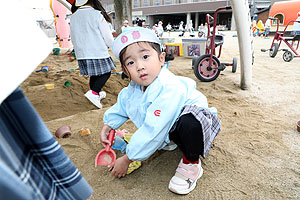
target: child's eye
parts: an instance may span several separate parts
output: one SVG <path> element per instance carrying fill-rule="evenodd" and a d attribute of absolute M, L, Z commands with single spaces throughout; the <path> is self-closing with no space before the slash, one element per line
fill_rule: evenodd
<path fill-rule="evenodd" d="M 145 59 L 149 58 L 149 55 L 145 55 L 144 54 L 143 59 Z"/>
<path fill-rule="evenodd" d="M 135 64 L 133 63 L 135 62 L 131 61 L 127 63 L 127 66 Z"/>

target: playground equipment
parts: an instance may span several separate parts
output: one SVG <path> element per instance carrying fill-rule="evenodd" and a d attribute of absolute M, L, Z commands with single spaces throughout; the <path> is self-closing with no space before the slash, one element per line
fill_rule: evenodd
<path fill-rule="evenodd" d="M 294 20 L 290 20 L 283 31 L 284 32 L 279 32 L 279 19 L 277 18 L 273 18 L 269 17 L 269 19 L 278 21 L 277 22 L 277 27 L 275 35 L 271 45 L 270 49 L 261 49 L 262 53 L 263 52 L 269 51 L 269 56 L 273 58 L 275 57 L 280 50 L 285 51 L 283 55 L 283 60 L 286 62 L 290 62 L 295 57 L 300 57 L 300 56 L 299 52 L 297 52 L 299 45 L 300 39 L 300 35 L 297 35 L 293 37 L 285 37 L 284 35 L 288 26 L 293 22 L 296 23 L 300 23 L 300 21 Z M 281 45 L 282 41 L 290 48 L 288 49 L 279 49 L 280 45 Z M 295 49 L 294 47 L 295 41 L 298 41 Z"/>
<path fill-rule="evenodd" d="M 289 21 L 295 19 L 295 17 L 299 11 L 300 6 L 300 2 L 299 0 L 296 0 L 292 1 L 274 1 L 274 4 L 273 2 L 269 12 L 269 16 L 274 18 L 278 18 L 280 19 L 280 23 L 282 26 L 286 26 Z M 280 29 L 281 31 L 284 29 Z M 281 28 L 280 26 L 279 28 Z"/>
<path fill-rule="evenodd" d="M 68 23 L 66 19 L 67 11 L 67 9 L 63 4 L 56 0 L 50 0 L 50 7 L 53 13 L 55 20 L 55 26 L 57 34 L 57 40 L 59 44 L 60 48 L 61 47 L 67 48 L 70 47 L 70 28 Z"/>
<path fill-rule="evenodd" d="M 232 72 L 235 73 L 237 68 L 237 58 L 235 57 L 233 58 L 233 62 L 231 63 L 222 63 L 218 60 L 221 54 L 222 46 L 224 42 L 224 38 L 223 35 L 216 35 L 216 25 L 217 15 L 219 11 L 223 10 L 227 10 L 231 9 L 231 5 L 226 7 L 222 7 L 217 9 L 214 14 L 214 18 L 208 14 L 206 16 L 208 27 L 208 31 L 206 45 L 205 54 L 204 54 L 199 57 L 197 57 L 193 58 L 192 64 L 194 71 L 196 77 L 200 80 L 204 82 L 209 82 L 214 80 L 219 76 L 220 72 L 224 70 L 227 66 L 232 66 Z M 216 55 L 216 48 L 219 47 L 219 52 L 217 57 Z M 213 28 L 212 33 L 211 32 L 211 24 Z"/>
<path fill-rule="evenodd" d="M 252 24 L 252 28 L 253 34 L 254 37 L 259 36 L 263 36 L 261 35 L 266 36 L 267 34 L 267 32 L 261 20 L 259 20 L 257 24 L 253 23 L 255 24 Z"/>

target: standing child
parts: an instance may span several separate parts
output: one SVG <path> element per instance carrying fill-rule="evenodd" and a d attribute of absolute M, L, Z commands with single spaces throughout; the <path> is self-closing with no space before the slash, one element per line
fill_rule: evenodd
<path fill-rule="evenodd" d="M 169 22 L 166 27 L 167 33 L 168 31 L 168 35 L 170 38 L 170 33 L 172 29 L 172 26 L 170 22 Z"/>
<path fill-rule="evenodd" d="M 116 39 L 113 45 L 113 52 L 116 57 L 120 59 L 122 70 L 130 77 L 131 81 L 128 86 L 121 91 L 118 97 L 117 103 L 104 113 L 104 125 L 100 134 L 100 138 L 101 144 L 105 146 L 108 142 L 107 135 L 111 129 L 117 129 L 129 119 L 133 122 L 138 129 L 131 138 L 126 148 L 126 154 L 115 161 L 109 168 L 114 176 L 120 178 L 125 176 L 130 163 L 134 161 L 143 161 L 150 157 L 155 151 L 163 148 L 170 143 L 170 140 L 174 141 L 182 150 L 184 155 L 180 162 L 175 174 L 170 181 L 169 185 L 169 189 L 174 192 L 180 194 L 186 194 L 190 192 L 195 188 L 197 180 L 202 176 L 203 171 L 199 157 L 201 154 L 204 158 L 208 153 L 214 139 L 220 130 L 220 121 L 217 116 L 216 109 L 208 108 L 208 103 L 206 97 L 200 92 L 196 90 L 196 85 L 194 81 L 185 77 L 176 76 L 163 66 L 165 61 L 165 53 L 161 51 L 160 42 L 154 32 L 150 30 L 142 28 L 133 28 L 119 35 Z"/>
<path fill-rule="evenodd" d="M 191 34 L 189 35 L 193 37 L 194 35 L 193 36 L 194 32 L 194 30 L 192 20 L 189 20 L 188 24 L 187 25 L 187 31 Z"/>
<path fill-rule="evenodd" d="M 157 28 L 158 36 L 161 37 L 163 36 L 164 29 L 163 28 L 163 23 L 164 22 L 160 21 L 159 20 Z"/>
<path fill-rule="evenodd" d="M 121 29 L 123 33 L 124 29 L 130 27 L 129 25 L 129 21 L 128 20 L 124 20 L 123 25 L 121 28 Z"/>
<path fill-rule="evenodd" d="M 297 14 L 297 18 L 296 21 L 298 22 L 294 22 L 293 27 L 291 32 L 291 36 L 292 35 L 296 38 L 294 39 L 300 40 L 300 10 Z"/>
<path fill-rule="evenodd" d="M 271 29 L 271 20 L 268 18 L 265 23 L 265 31 L 264 36 L 267 37 L 268 37 L 269 34 Z"/>
<path fill-rule="evenodd" d="M 180 32 L 179 37 L 185 36 L 184 35 L 185 31 L 184 27 L 183 23 L 184 25 L 184 22 L 182 20 L 179 25 L 179 30 Z"/>
<path fill-rule="evenodd" d="M 103 87 L 111 75 L 111 70 L 115 68 L 115 66 L 108 52 L 108 47 L 111 48 L 114 40 L 110 26 L 111 20 L 98 0 L 76 0 L 72 6 L 72 15 L 70 21 L 71 37 L 79 67 L 81 74 L 90 76 L 89 84 L 90 90 L 85 95 L 94 105 L 101 109 L 102 107 L 100 100 L 107 95 L 104 91 L 100 92 Z"/>

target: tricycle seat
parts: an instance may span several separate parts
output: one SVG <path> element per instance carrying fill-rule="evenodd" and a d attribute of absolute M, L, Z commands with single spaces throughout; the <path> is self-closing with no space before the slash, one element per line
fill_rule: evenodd
<path fill-rule="evenodd" d="M 222 35 L 215 35 L 215 47 L 222 45 L 224 42 L 224 36 Z"/>
<path fill-rule="evenodd" d="M 300 40 L 300 35 L 297 35 L 291 38 L 285 38 L 286 41 L 296 41 Z"/>

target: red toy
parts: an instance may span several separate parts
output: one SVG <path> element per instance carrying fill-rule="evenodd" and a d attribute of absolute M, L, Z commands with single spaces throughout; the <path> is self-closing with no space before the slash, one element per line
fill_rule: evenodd
<path fill-rule="evenodd" d="M 111 146 L 113 143 L 115 135 L 115 130 L 112 129 L 109 133 L 108 138 L 108 139 L 111 143 L 111 145 L 107 144 L 105 149 L 102 149 L 97 155 L 95 159 L 95 167 L 97 167 L 97 165 L 106 165 L 106 166 L 111 164 L 112 163 L 116 160 L 116 153 L 112 150 Z"/>

